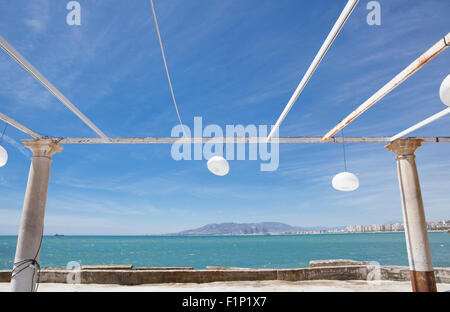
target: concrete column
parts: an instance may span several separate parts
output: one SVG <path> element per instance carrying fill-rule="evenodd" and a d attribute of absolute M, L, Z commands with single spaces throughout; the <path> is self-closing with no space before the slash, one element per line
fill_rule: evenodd
<path fill-rule="evenodd" d="M 398 174 L 402 205 L 406 240 L 410 269 L 412 288 L 413 292 L 433 292 L 437 291 L 435 277 L 433 268 L 423 203 L 414 152 L 421 144 L 423 140 L 419 139 L 398 139 L 385 146 L 388 150 L 395 153 L 397 162 Z"/>
<path fill-rule="evenodd" d="M 23 142 L 26 147 L 30 148 L 33 153 L 25 196 L 21 221 L 16 250 L 13 272 L 11 280 L 11 290 L 17 292 L 30 292 L 35 289 L 37 269 L 35 263 L 38 262 L 43 231 L 46 202 L 52 156 L 54 153 L 62 151 L 62 147 L 56 143 L 48 139 L 43 139 L 39 140 L 24 140 Z"/>

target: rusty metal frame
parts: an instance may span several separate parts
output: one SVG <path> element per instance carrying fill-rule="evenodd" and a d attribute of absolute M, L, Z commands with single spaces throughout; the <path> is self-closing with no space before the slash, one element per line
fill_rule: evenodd
<path fill-rule="evenodd" d="M 450 33 L 449 33 L 441 39 L 428 50 L 424 53 L 390 81 L 386 84 L 356 109 L 334 127 L 322 137 L 322 141 L 326 141 L 345 127 L 371 107 L 385 96 L 392 91 L 408 78 L 442 52 L 448 48 L 447 42 L 450 42 Z"/>
<path fill-rule="evenodd" d="M 300 94 L 306 86 L 309 81 L 322 60 L 343 27 L 358 3 L 359 0 L 349 0 L 341 13 L 327 37 L 323 43 L 302 79 L 275 124 L 267 138 L 268 141 L 274 135 L 285 118 L 296 101 Z"/>
<path fill-rule="evenodd" d="M 99 138 L 57 138 L 53 137 L 47 138 L 62 144 L 162 144 L 185 143 L 266 143 L 270 137 L 260 137 L 250 138 L 246 137 L 232 138 L 193 138 L 159 137 L 109 138 L 102 132 L 85 116 L 57 89 L 44 77 L 18 52 L 0 35 L 0 47 L 4 50 L 49 90 L 57 98 L 73 112 L 93 130 L 101 137 Z M 386 95 L 393 90 L 405 80 L 443 51 L 449 46 L 447 42 L 450 42 L 450 33 L 449 33 L 418 58 L 342 121 L 331 130 L 324 137 L 291 137 L 273 138 L 280 143 L 342 143 L 342 138 L 331 137 L 338 132 Z M 345 138 L 345 142 L 350 143 L 387 143 L 397 138 L 395 137 L 349 137 Z M 0 113 L 0 119 L 38 140 L 45 138 L 9 117 Z M 450 137 L 427 137 L 422 139 L 427 143 L 450 143 Z M 350 4 L 353 3 L 353 7 L 349 8 L 352 10 L 358 1 L 349 1 L 344 11 L 348 11 Z M 345 16 L 349 17 L 343 12 L 340 17 Z M 422 122 L 429 121 L 433 116 Z M 412 127 L 404 131 L 410 130 Z"/>
<path fill-rule="evenodd" d="M 0 47 L 8 54 L 46 88 L 60 101 L 76 115 L 89 127 L 101 137 L 106 138 L 108 137 L 99 129 L 73 104 L 50 82 L 35 68 L 10 44 L 0 35 Z"/>
<path fill-rule="evenodd" d="M 429 124 L 449 114 L 450 114 L 450 107 L 448 107 L 440 112 L 435 114 L 420 122 L 401 132 L 391 137 L 390 141 L 393 141 L 402 137 Z"/>
<path fill-rule="evenodd" d="M 36 139 L 40 139 L 44 138 L 42 136 L 23 125 L 11 118 L 1 113 L 0 114 L 0 119 L 21 131 L 35 138 Z"/>
<path fill-rule="evenodd" d="M 60 144 L 166 144 L 183 143 L 192 144 L 213 143 L 250 144 L 267 143 L 267 137 L 180 137 L 122 137 L 117 137 L 106 140 L 99 138 L 48 138 Z M 272 143 L 289 143 L 293 144 L 310 143 L 323 143 L 320 137 L 279 137 L 273 138 Z M 390 137 L 345 137 L 345 143 L 390 143 Z M 421 139 L 425 143 L 450 143 L 450 137 L 422 137 Z M 344 139 L 341 137 L 333 137 L 325 143 L 342 143 Z M 23 140 L 24 142 L 33 140 Z"/>

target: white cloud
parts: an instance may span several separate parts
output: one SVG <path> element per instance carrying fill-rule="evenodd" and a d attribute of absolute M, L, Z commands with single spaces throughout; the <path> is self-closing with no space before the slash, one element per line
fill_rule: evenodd
<path fill-rule="evenodd" d="M 27 25 L 33 32 L 38 33 L 43 33 L 47 30 L 47 26 L 49 22 L 49 13 L 50 5 L 49 0 L 34 0 L 30 2 L 25 10 L 29 17 L 24 20 L 25 25 Z"/>
<path fill-rule="evenodd" d="M 41 33 L 45 31 L 47 25 L 45 21 L 36 19 L 25 19 L 24 22 L 27 26 L 31 28 L 34 32 Z"/>
<path fill-rule="evenodd" d="M 28 149 L 22 144 L 18 142 L 14 139 L 5 134 L 3 138 L 5 141 L 15 148 L 22 154 L 26 157 L 29 158 L 31 157 L 31 151 Z"/>

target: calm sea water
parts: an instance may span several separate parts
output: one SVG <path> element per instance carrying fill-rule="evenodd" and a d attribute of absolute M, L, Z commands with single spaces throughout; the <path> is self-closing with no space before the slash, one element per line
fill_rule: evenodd
<path fill-rule="evenodd" d="M 219 236 L 197 237 L 115 236 L 68 236 L 62 237 L 44 236 L 40 261 L 41 267 L 65 267 L 69 261 L 78 261 L 81 265 L 116 264 L 131 264 L 135 266 L 190 266 L 196 269 L 203 269 L 207 266 L 228 266 L 258 268 L 286 268 L 307 267 L 310 260 L 345 259 L 376 261 L 383 265 L 408 265 L 404 233 L 398 233 L 300 235 L 278 236 Z M 429 235 L 434 267 L 450 267 L 450 234 L 440 233 L 429 233 Z M 0 236 L 0 269 L 12 269 L 17 236 Z"/>

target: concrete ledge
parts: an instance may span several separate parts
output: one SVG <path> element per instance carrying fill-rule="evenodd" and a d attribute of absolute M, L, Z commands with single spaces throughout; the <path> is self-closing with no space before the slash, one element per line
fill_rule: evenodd
<path fill-rule="evenodd" d="M 409 267 L 397 266 L 380 266 L 381 276 L 381 280 L 404 281 L 410 281 L 410 271 Z M 434 268 L 435 275 L 437 283 L 450 283 L 450 268 Z"/>
<path fill-rule="evenodd" d="M 0 270 L 0 282 L 10 282 L 11 276 L 12 271 L 10 270 Z"/>
<path fill-rule="evenodd" d="M 70 274 L 75 275 L 73 274 L 77 272 L 81 272 L 80 270 L 60 269 L 45 269 L 40 271 L 39 277 L 38 279 L 39 283 L 67 283 L 67 280 Z"/>
<path fill-rule="evenodd" d="M 233 267 L 228 267 L 212 266 L 206 266 L 206 269 L 209 270 L 251 270 L 251 268 L 247 268 Z"/>
<path fill-rule="evenodd" d="M 436 278 L 436 282 L 439 283 L 450 283 L 450 268 L 434 268 Z"/>
<path fill-rule="evenodd" d="M 86 265 L 81 267 L 82 270 L 132 270 L 130 269 L 137 270 L 193 270 L 193 267 L 133 267 L 133 265 Z"/>
<path fill-rule="evenodd" d="M 109 284 L 132 285 L 159 283 L 203 283 L 219 281 L 241 281 L 264 280 L 277 280 L 276 270 L 247 270 L 243 271 L 223 270 L 175 270 L 124 271 L 93 271 L 81 271 L 81 284 Z"/>
<path fill-rule="evenodd" d="M 367 261 L 358 261 L 343 259 L 334 259 L 332 260 L 313 260 L 309 262 L 309 266 L 310 268 L 323 267 L 328 267 L 333 266 L 331 267 L 340 266 L 352 266 L 356 265 L 359 266 L 363 265 L 367 265 L 370 263 Z"/>
<path fill-rule="evenodd" d="M 195 268 L 191 267 L 133 267 L 133 270 L 192 270 Z"/>
<path fill-rule="evenodd" d="M 335 280 L 381 280 L 410 281 L 409 267 L 395 266 L 349 265 L 351 266 L 334 266 L 310 268 L 284 269 L 231 269 L 233 268 L 198 270 L 177 268 L 173 269 L 148 269 L 144 268 L 136 269 L 113 270 L 105 269 L 93 270 L 43 269 L 39 276 L 39 283 L 67 283 L 68 278 L 72 280 L 74 276 L 78 276 L 81 284 L 111 284 L 128 285 L 172 283 L 200 283 L 234 281 L 256 281 L 279 280 L 290 281 Z M 435 268 L 436 282 L 441 283 L 450 283 L 450 268 Z M 0 271 L 0 282 L 10 282 L 11 270 Z"/>
<path fill-rule="evenodd" d="M 83 270 L 125 270 L 129 269 L 129 270 L 133 269 L 133 266 L 131 265 L 85 265 L 80 267 Z"/>

